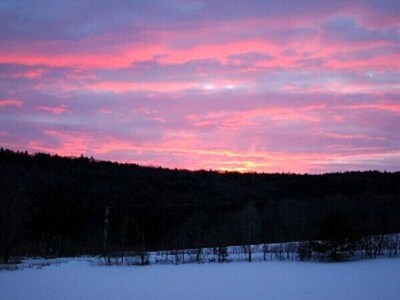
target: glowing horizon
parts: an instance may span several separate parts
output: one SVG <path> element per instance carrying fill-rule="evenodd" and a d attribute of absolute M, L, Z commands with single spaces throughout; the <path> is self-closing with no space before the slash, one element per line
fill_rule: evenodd
<path fill-rule="evenodd" d="M 97 159 L 193 170 L 317 173 L 358 170 L 400 171 L 400 4 L 390 0 L 348 1 L 243 1 L 161 0 L 150 3 L 146 1 L 98 1 L 94 3 L 75 1 L 40 3 L 22 0 L 5 0 L 0 5 L 0 147 L 22 151 L 43 152 L 68 156 L 92 156 Z"/>

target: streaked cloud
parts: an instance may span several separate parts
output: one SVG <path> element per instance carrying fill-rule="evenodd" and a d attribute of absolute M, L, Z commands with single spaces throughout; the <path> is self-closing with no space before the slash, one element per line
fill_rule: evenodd
<path fill-rule="evenodd" d="M 21 0 L 11 1 L 5 0 L 0 6 L 0 145 L 18 150 L 43 151 L 67 155 L 88 155 L 97 158 L 175 168 L 275 172 L 310 172 L 315 173 L 361 169 L 398 170 L 400 162 L 400 24 L 398 20 L 400 5 L 394 1 L 249 1 L 138 1 L 95 1 L 36 2 Z"/>

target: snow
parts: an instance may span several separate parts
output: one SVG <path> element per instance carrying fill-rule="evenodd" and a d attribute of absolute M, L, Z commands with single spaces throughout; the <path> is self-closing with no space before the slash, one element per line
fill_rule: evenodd
<path fill-rule="evenodd" d="M 97 266 L 92 259 L 61 259 L 41 268 L 34 267 L 15 271 L 0 271 L 0 299 L 105 299 L 272 299 L 400 299 L 400 286 L 397 281 L 400 270 L 400 258 L 384 258 L 380 259 L 335 263 L 282 261 L 247 263 L 243 262 L 170 265 L 130 266 Z"/>

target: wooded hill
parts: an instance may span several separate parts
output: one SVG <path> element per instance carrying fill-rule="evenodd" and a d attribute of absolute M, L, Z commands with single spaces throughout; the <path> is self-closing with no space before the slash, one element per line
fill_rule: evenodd
<path fill-rule="evenodd" d="M 349 236 L 395 232 L 400 232 L 400 173 L 364 172 L 352 172 L 317 175 L 268 174 L 175 170 L 101 161 L 83 157 L 77 158 L 54 156 L 40 153 L 32 154 L 0 149 L 0 232 L 1 254 L 5 261 L 10 255 L 64 256 L 123 251 L 146 251 L 151 250 L 226 246 L 224 245 L 304 240 L 328 238 L 334 235 Z M 106 207 L 110 207 L 107 226 L 105 222 Z"/>

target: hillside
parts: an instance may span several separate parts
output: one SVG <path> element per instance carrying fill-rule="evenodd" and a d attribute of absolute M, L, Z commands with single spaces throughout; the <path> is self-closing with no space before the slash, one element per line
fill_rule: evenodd
<path fill-rule="evenodd" d="M 400 173 L 362 172 L 337 173 L 320 175 L 219 173 L 210 171 L 174 170 L 100 161 L 85 157 L 75 158 L 55 156 L 40 153 L 33 155 L 1 149 L 0 154 L 0 221 L 2 248 L 2 257 L 13 255 L 33 255 L 56 256 L 91 254 L 101 254 L 104 250 L 104 232 L 107 231 L 106 249 L 111 252 L 187 248 L 315 239 L 327 237 L 336 233 L 352 236 L 400 231 Z M 110 206 L 107 229 L 105 225 L 105 210 Z"/>

